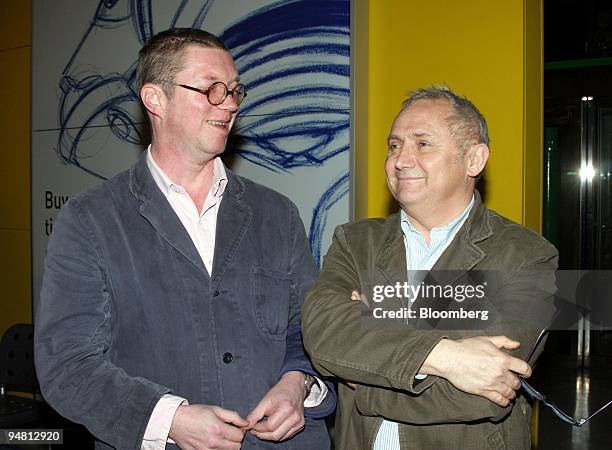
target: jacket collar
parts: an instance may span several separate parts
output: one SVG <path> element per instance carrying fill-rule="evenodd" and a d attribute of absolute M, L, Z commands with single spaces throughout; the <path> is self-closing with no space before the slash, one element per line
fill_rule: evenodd
<path fill-rule="evenodd" d="M 140 213 L 155 228 L 159 235 L 203 272 L 208 274 L 199 254 L 187 232 L 165 197 L 156 184 L 146 162 L 146 157 L 141 157 L 129 171 L 129 188 L 132 195 L 141 201 Z M 217 232 L 216 236 L 212 278 L 213 286 L 218 285 L 221 277 L 234 257 L 237 246 L 244 236 L 251 220 L 252 212 L 250 208 L 243 199 L 245 190 L 244 181 L 230 170 L 226 168 L 228 181 L 217 219 Z"/>
<path fill-rule="evenodd" d="M 453 240 L 434 265 L 431 270 L 448 270 L 465 271 L 470 270 L 485 258 L 486 254 L 477 244 L 493 235 L 493 232 L 484 206 L 481 199 L 479 192 L 475 190 L 474 195 L 474 205 L 466 221 Z"/>
<path fill-rule="evenodd" d="M 474 204 L 465 222 L 451 243 L 442 254 L 431 270 L 446 270 L 467 271 L 483 260 L 486 254 L 477 244 L 493 235 L 491 226 L 479 193 L 474 191 Z M 390 283 L 407 281 L 407 268 L 403 236 L 400 225 L 401 218 L 399 211 L 388 218 L 384 231 L 386 237 L 376 259 L 376 266 L 384 275 Z"/>

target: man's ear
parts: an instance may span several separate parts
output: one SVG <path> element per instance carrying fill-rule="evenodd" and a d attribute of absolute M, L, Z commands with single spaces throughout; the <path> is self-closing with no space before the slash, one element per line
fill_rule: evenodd
<path fill-rule="evenodd" d="M 489 154 L 489 149 L 487 145 L 483 143 L 471 145 L 469 149 L 467 150 L 465 159 L 467 174 L 471 177 L 476 177 L 483 171 L 488 160 Z"/>
<path fill-rule="evenodd" d="M 163 114 L 164 107 L 166 99 L 165 93 L 163 91 L 160 86 L 152 83 L 147 83 L 141 88 L 140 95 L 143 104 L 149 113 L 161 117 Z"/>

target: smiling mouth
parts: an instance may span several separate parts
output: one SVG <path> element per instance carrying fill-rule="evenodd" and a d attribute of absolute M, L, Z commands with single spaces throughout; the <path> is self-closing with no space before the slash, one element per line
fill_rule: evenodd
<path fill-rule="evenodd" d="M 398 181 L 415 181 L 424 179 L 424 177 L 397 177 Z"/>
<path fill-rule="evenodd" d="M 229 121 L 225 121 L 211 120 L 207 120 L 206 122 L 211 125 L 217 127 L 227 130 L 229 125 Z"/>

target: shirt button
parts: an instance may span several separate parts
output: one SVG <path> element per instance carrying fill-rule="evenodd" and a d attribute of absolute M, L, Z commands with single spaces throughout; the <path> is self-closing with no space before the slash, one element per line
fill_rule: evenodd
<path fill-rule="evenodd" d="M 231 353 L 227 352 L 223 354 L 223 362 L 227 364 L 231 363 L 233 359 L 233 355 Z"/>

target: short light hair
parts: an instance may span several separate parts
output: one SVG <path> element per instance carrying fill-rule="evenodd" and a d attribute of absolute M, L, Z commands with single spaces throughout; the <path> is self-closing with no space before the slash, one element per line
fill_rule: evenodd
<path fill-rule="evenodd" d="M 229 53 L 228 49 L 222 41 L 214 35 L 201 29 L 191 28 L 173 28 L 161 32 L 152 37 L 140 51 L 137 63 L 137 87 L 139 92 L 145 83 L 159 84 L 168 96 L 172 96 L 174 86 L 163 81 L 173 82 L 177 73 L 184 69 L 184 58 L 187 47 L 191 45 L 196 45 L 223 50 Z"/>
<path fill-rule="evenodd" d="M 417 89 L 409 93 L 408 97 L 403 103 L 403 109 L 407 108 L 414 103 L 420 100 L 428 100 L 433 101 L 440 100 L 444 100 L 448 102 L 452 108 L 453 112 L 446 120 L 448 124 L 450 133 L 463 151 L 467 151 L 471 145 L 483 143 L 489 145 L 488 127 L 485 118 L 470 100 L 453 92 L 447 85 L 434 85 L 429 87 Z"/>

